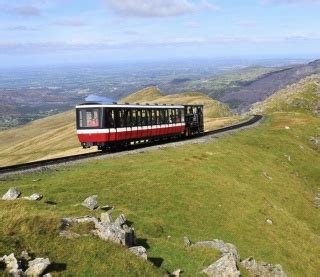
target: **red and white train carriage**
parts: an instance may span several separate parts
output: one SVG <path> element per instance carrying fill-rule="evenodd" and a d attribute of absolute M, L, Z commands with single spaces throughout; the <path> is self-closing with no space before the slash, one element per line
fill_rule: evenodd
<path fill-rule="evenodd" d="M 77 130 L 77 134 L 82 146 L 86 148 L 97 145 L 99 150 L 106 150 L 118 146 L 124 146 L 136 142 L 158 140 L 165 138 L 198 135 L 203 133 L 203 105 L 161 105 L 155 104 L 151 105 L 129 104 L 113 104 L 91 103 L 85 103 L 80 105 L 76 106 Z"/>

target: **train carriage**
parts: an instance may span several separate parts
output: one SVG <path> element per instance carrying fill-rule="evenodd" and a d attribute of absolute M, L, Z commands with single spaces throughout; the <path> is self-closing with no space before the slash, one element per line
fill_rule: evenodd
<path fill-rule="evenodd" d="M 189 136 L 203 133 L 203 106 L 199 105 L 163 105 L 117 104 L 86 103 L 76 106 L 77 134 L 82 146 L 86 148 L 93 146 L 97 146 L 99 150 L 107 150 L 115 147 L 128 145 L 132 143 L 157 140 L 165 138 Z"/>

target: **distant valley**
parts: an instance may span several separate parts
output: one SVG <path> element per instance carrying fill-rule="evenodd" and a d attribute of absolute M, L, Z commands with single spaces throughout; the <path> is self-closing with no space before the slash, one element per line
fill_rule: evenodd
<path fill-rule="evenodd" d="M 320 72 L 320 66 L 318 61 L 308 64 L 295 64 L 291 61 L 260 61 L 260 66 L 252 66 L 252 61 L 221 61 L 219 62 L 195 62 L 154 64 L 118 66 L 83 66 L 64 68 L 59 67 L 0 71 L 0 96 L 2 100 L 0 106 L 0 130 L 22 125 L 31 121 L 71 109 L 78 103 L 83 102 L 86 96 L 92 94 L 106 96 L 116 101 L 135 91 L 154 85 L 167 94 L 174 94 L 186 92 L 201 92 L 214 99 L 224 102 L 237 112 L 248 111 L 253 103 L 264 100 L 276 91 L 296 82 L 309 75 Z"/>

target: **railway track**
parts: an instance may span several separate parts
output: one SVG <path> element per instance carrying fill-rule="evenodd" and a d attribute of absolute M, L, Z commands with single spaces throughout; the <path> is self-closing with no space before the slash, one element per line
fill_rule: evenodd
<path fill-rule="evenodd" d="M 107 155 L 111 152 L 106 153 L 99 151 L 95 152 L 89 153 L 84 154 L 74 155 L 63 157 L 25 163 L 8 166 L 0 167 L 0 174 L 13 173 L 33 169 L 39 168 L 52 165 L 57 165 L 74 161 L 78 161 L 95 157 Z M 218 129 L 211 131 L 205 132 L 204 136 L 214 135 L 238 129 L 252 125 L 261 120 L 264 117 L 260 115 L 255 115 L 248 120 L 235 124 Z M 124 149 L 121 149 L 116 152 L 135 150 L 140 148 L 144 148 L 149 147 L 153 145 L 159 145 L 168 143 L 168 140 L 164 142 L 148 143 L 147 144 L 135 145 L 130 146 Z M 195 138 L 199 138 L 199 136 L 188 138 L 182 140 L 190 140 Z M 177 140 L 170 140 L 169 142 L 180 141 L 181 139 Z M 115 153 L 114 151 L 110 153 Z"/>

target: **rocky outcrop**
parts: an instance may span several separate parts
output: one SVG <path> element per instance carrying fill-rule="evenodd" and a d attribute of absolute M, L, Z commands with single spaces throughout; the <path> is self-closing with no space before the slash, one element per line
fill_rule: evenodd
<path fill-rule="evenodd" d="M 240 276 L 240 272 L 237 267 L 235 256 L 231 253 L 227 253 L 214 263 L 209 266 L 209 267 L 205 268 L 202 272 L 209 276 L 215 277 L 219 276 L 223 277 L 224 276 L 232 277 L 236 277 Z"/>
<path fill-rule="evenodd" d="M 192 244 L 192 246 L 201 246 L 211 248 L 213 248 L 220 251 L 222 255 L 225 255 L 230 253 L 234 256 L 235 260 L 239 260 L 239 255 L 238 255 L 236 247 L 233 244 L 229 243 L 225 243 L 225 242 L 221 240 L 215 239 L 216 240 L 208 241 L 202 241 Z"/>
<path fill-rule="evenodd" d="M 95 225 L 96 229 L 91 232 L 103 240 L 110 240 L 123 245 L 129 247 L 133 246 L 135 242 L 135 238 L 134 229 L 129 227 L 125 224 L 121 226 L 115 223 L 104 223 L 100 222 Z"/>
<path fill-rule="evenodd" d="M 82 203 L 83 206 L 89 208 L 90 210 L 94 210 L 94 209 L 98 208 L 97 195 L 94 195 L 87 197 Z"/>
<path fill-rule="evenodd" d="M 237 262 L 241 262 L 241 263 L 248 271 L 252 276 L 280 277 L 287 277 L 286 273 L 282 269 L 281 265 L 275 265 L 269 264 L 262 262 L 256 262 L 253 258 L 249 258 L 243 261 L 242 262 L 236 248 L 233 244 L 229 243 L 225 243 L 224 241 L 216 239 L 211 241 L 202 241 L 191 244 L 190 240 L 186 237 L 184 237 L 184 242 L 185 246 L 190 244 L 194 247 L 198 246 L 216 249 L 221 252 L 221 258 L 202 271 L 209 276 L 222 277 L 228 276 L 229 277 L 235 277 L 240 276 L 240 272 L 237 266 Z"/>
<path fill-rule="evenodd" d="M 11 255 L 5 255 L 1 258 L 0 259 L 4 264 L 5 262 L 7 272 L 12 275 L 15 276 L 22 276 L 23 274 L 23 272 L 19 265 L 19 263 L 17 259 L 13 253 L 9 254 Z"/>
<path fill-rule="evenodd" d="M 263 262 L 258 262 L 254 259 L 251 257 L 241 261 L 241 265 L 245 268 L 247 269 L 251 276 L 256 276 L 275 277 L 287 277 L 286 273 L 282 269 L 281 265 L 274 265 Z"/>
<path fill-rule="evenodd" d="M 105 213 L 101 213 L 100 220 L 102 223 L 111 223 L 112 221 L 112 217 L 110 213 L 106 212 Z"/>
<path fill-rule="evenodd" d="M 44 272 L 48 267 L 50 264 L 50 262 L 48 258 L 37 258 L 28 262 L 28 268 L 25 272 L 25 275 L 28 276 L 39 276 L 44 273 Z"/>
<path fill-rule="evenodd" d="M 18 277 L 19 276 L 40 276 L 43 274 L 50 264 L 50 262 L 48 258 L 35 258 L 33 261 L 26 251 L 23 251 L 20 256 L 19 258 L 16 258 L 14 254 L 6 255 L 1 258 L 0 259 L 6 266 L 6 271 L 12 276 Z"/>
<path fill-rule="evenodd" d="M 101 240 L 110 240 L 128 247 L 134 246 L 135 242 L 135 236 L 134 229 L 129 227 L 125 224 L 126 220 L 124 215 L 122 213 L 113 223 L 111 220 L 111 216 L 106 219 L 108 217 L 104 214 L 102 215 L 103 220 L 101 221 L 94 217 L 90 216 L 63 218 L 61 222 L 62 222 L 61 230 L 60 235 L 61 236 L 69 238 L 76 238 L 81 236 L 76 233 L 68 231 L 69 227 L 73 224 L 78 224 L 91 222 L 94 223 L 94 227 L 91 231 L 94 235 L 98 236 Z"/>
<path fill-rule="evenodd" d="M 133 246 L 135 247 L 130 247 L 129 250 L 130 251 L 134 254 L 146 260 L 147 260 L 147 250 L 142 246 Z"/>
<path fill-rule="evenodd" d="M 16 200 L 21 194 L 21 193 L 18 189 L 13 187 L 14 188 L 10 188 L 2 197 L 2 200 Z"/>

